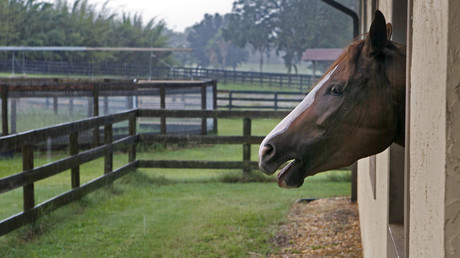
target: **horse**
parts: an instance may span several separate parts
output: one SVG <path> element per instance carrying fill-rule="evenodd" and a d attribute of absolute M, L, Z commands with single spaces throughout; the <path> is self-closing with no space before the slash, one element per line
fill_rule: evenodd
<path fill-rule="evenodd" d="M 299 105 L 274 128 L 263 140 L 259 149 L 259 169 L 269 175 L 275 173 L 283 163 L 290 161 L 278 174 L 278 186 L 285 188 L 299 188 L 304 182 L 305 177 L 314 175 L 321 172 L 350 165 L 359 159 L 379 153 L 394 143 L 404 146 L 405 134 L 405 83 L 406 47 L 390 40 L 392 29 L 391 23 L 386 24 L 384 15 L 377 9 L 369 31 L 364 39 L 357 39 L 349 45 Z"/>

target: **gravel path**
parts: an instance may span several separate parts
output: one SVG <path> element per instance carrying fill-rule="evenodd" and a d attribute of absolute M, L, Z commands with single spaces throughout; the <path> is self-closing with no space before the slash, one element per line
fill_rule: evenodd
<path fill-rule="evenodd" d="M 280 252 L 277 254 L 272 254 L 271 257 L 362 257 L 362 250 L 359 223 L 358 208 L 356 203 L 351 203 L 348 197 L 339 197 L 337 198 L 322 199 L 307 203 L 295 203 L 291 208 L 287 218 L 287 222 L 280 227 L 279 231 L 274 239 L 276 245 L 280 247 Z"/>

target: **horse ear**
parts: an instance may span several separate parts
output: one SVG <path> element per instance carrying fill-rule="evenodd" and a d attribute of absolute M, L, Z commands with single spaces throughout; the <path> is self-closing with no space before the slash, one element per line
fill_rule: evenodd
<path fill-rule="evenodd" d="M 388 40 L 390 40 L 392 35 L 392 27 L 391 23 L 387 23 L 386 25 L 387 39 Z"/>
<path fill-rule="evenodd" d="M 379 55 L 384 49 L 386 45 L 387 37 L 387 27 L 385 19 L 383 14 L 378 10 L 376 10 L 374 18 L 370 28 L 366 42 L 367 50 L 369 55 L 374 56 Z"/>

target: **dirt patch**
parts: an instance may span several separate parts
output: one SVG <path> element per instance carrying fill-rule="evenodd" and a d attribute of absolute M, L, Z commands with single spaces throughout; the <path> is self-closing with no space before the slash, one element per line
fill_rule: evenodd
<path fill-rule="evenodd" d="M 291 208 L 287 218 L 287 223 L 281 226 L 277 234 L 274 239 L 275 243 L 281 249 L 279 253 L 271 255 L 271 257 L 322 257 L 326 256 L 339 257 L 362 257 L 362 250 L 358 214 L 358 208 L 356 203 L 351 203 L 349 198 L 343 197 L 337 198 L 321 199 L 307 203 L 295 203 Z"/>

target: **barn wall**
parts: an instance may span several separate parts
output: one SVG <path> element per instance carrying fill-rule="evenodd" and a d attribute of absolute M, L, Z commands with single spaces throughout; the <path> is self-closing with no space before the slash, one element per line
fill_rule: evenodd
<path fill-rule="evenodd" d="M 414 257 L 419 256 L 456 257 L 460 256 L 460 248 L 458 244 L 460 240 L 460 99 L 460 43 L 460 2 L 455 0 L 447 0 L 436 2 L 413 1 L 413 38 L 411 80 L 411 127 L 410 214 L 410 254 Z"/>
<path fill-rule="evenodd" d="M 388 214 L 387 210 L 388 204 L 388 179 L 389 165 L 388 161 L 389 157 L 389 150 L 386 150 L 376 156 L 376 169 L 379 174 L 376 179 L 375 200 L 370 180 L 369 173 L 370 167 L 369 157 L 358 161 L 358 199 L 360 219 L 360 224 L 362 241 L 364 257 L 386 257 L 387 245 L 387 228 Z"/>
<path fill-rule="evenodd" d="M 460 257 L 460 223 L 459 219 L 460 205 L 460 43 L 460 2 L 451 0 L 448 7 L 448 21 L 449 31 L 447 41 L 448 48 L 447 55 L 447 113 L 446 117 L 447 135 L 447 158 L 446 174 L 445 219 L 445 248 L 446 256 L 451 257 Z"/>
<path fill-rule="evenodd" d="M 427 1 L 413 0 L 413 8 L 411 84 L 410 153 L 410 229 L 409 248 L 411 257 L 444 257 L 444 219 L 446 148 L 446 111 L 447 47 L 447 28 L 448 16 L 447 1 Z"/>

